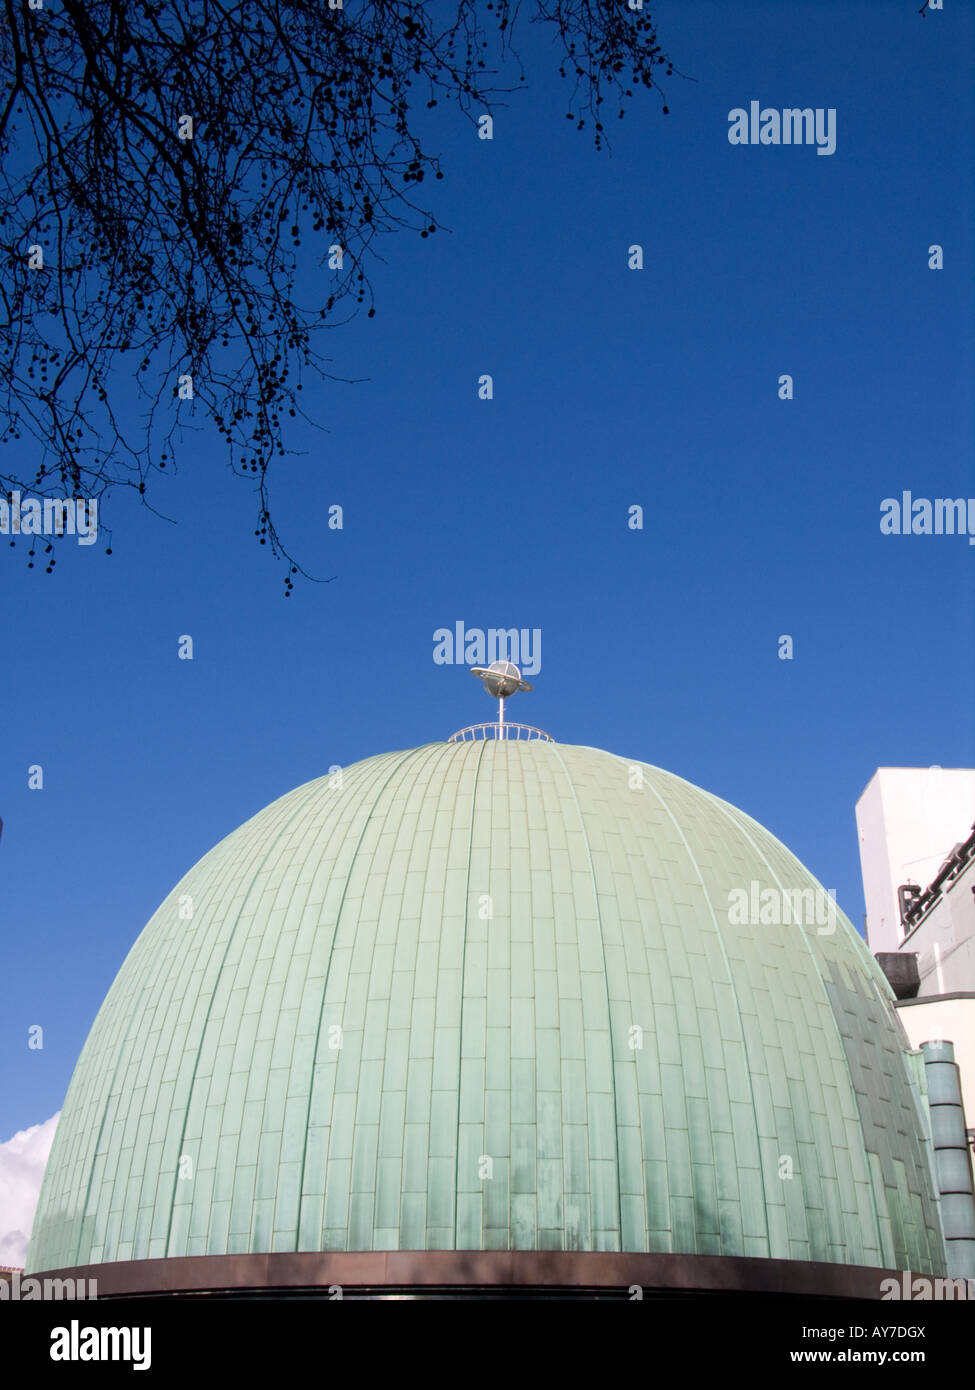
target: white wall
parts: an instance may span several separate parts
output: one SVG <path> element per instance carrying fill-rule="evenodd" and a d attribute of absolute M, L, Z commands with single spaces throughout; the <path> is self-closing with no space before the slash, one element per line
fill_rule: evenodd
<path fill-rule="evenodd" d="M 966 839 L 975 820 L 975 769 L 879 768 L 857 802 L 856 815 L 867 917 L 867 940 L 872 953 L 898 950 L 902 941 L 896 888 L 911 880 L 923 888 L 928 885 L 955 844 Z"/>
<path fill-rule="evenodd" d="M 919 995 L 928 996 L 961 991 L 975 991 L 975 898 L 972 891 L 975 886 L 975 861 L 971 861 L 931 911 L 903 942 L 903 951 L 917 953 L 921 982 Z"/>

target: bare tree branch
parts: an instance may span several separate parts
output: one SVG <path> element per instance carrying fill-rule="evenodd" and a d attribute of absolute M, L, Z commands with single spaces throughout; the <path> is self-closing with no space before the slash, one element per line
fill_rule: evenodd
<path fill-rule="evenodd" d="M 603 105 L 612 97 L 621 114 L 637 88 L 659 89 L 657 75 L 671 72 L 648 13 L 625 4 L 557 0 L 432 3 L 380 0 L 331 9 L 327 0 L 191 0 L 177 7 L 152 0 L 66 0 L 35 11 L 26 0 L 4 0 L 0 36 L 0 442 L 0 484 L 49 496 L 78 494 L 103 500 L 117 487 L 131 487 L 145 502 L 154 474 L 174 467 L 182 430 L 209 421 L 224 438 L 230 469 L 253 483 L 258 507 L 255 536 L 287 564 L 286 593 L 302 568 L 283 544 L 271 517 L 268 468 L 285 453 L 286 421 L 298 415 L 304 376 L 336 381 L 319 349 L 321 332 L 374 305 L 366 268 L 380 238 L 397 229 L 429 236 L 441 225 L 418 191 L 427 176 L 443 177 L 438 158 L 424 149 L 415 128 L 417 109 L 455 101 L 471 120 L 515 87 L 499 85 L 495 65 L 514 60 L 513 32 L 525 9 L 533 23 L 551 26 L 561 53 L 560 71 L 573 82 L 571 118 L 605 144 Z M 316 263 L 327 267 L 332 287 L 319 303 L 299 303 L 301 273 Z M 25 436 L 36 442 L 30 469 L 23 466 Z"/>

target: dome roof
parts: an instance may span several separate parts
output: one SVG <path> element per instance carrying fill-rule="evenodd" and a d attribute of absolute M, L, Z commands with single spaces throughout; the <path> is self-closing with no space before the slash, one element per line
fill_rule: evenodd
<path fill-rule="evenodd" d="M 775 1257 L 944 1272 L 944 1248 L 906 1044 L 881 972 L 845 916 L 823 913 L 824 890 L 780 842 L 740 810 L 669 773 L 595 749 L 547 742 L 440 743 L 371 758 L 285 794 L 219 843 L 174 888 L 133 945 L 96 1018 L 71 1081 L 42 1188 L 27 1265 L 34 1270 L 166 1256 L 289 1251 L 482 1250 L 640 1251 Z"/>

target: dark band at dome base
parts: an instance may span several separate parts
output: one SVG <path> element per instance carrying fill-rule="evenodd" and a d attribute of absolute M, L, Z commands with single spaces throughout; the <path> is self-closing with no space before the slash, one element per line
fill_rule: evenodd
<path fill-rule="evenodd" d="M 333 1296 L 337 1286 L 345 1294 L 422 1296 L 437 1293 L 456 1295 L 496 1291 L 517 1297 L 535 1294 L 629 1297 L 636 1286 L 647 1295 L 748 1294 L 874 1300 L 883 1297 L 883 1280 L 894 1279 L 900 1288 L 902 1271 L 837 1263 L 730 1256 L 601 1252 L 524 1251 L 382 1251 L 378 1252 L 312 1252 L 173 1257 L 97 1264 L 55 1270 L 33 1271 L 31 1277 L 96 1280 L 98 1298 L 159 1296 Z"/>

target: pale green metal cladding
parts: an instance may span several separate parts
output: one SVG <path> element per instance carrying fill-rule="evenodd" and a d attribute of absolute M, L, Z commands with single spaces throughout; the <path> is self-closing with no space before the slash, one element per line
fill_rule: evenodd
<path fill-rule="evenodd" d="M 734 924 L 732 889 L 817 889 L 817 882 L 771 834 L 739 810 L 669 773 L 588 747 L 491 741 L 430 745 L 372 758 L 286 794 L 217 845 L 179 883 L 139 936 L 97 1016 L 70 1085 L 42 1189 L 28 1262 L 31 1270 L 146 1257 L 299 1250 L 516 1249 L 659 1251 L 812 1259 L 944 1273 L 944 1248 L 920 1109 L 886 982 L 852 926 Z"/>

